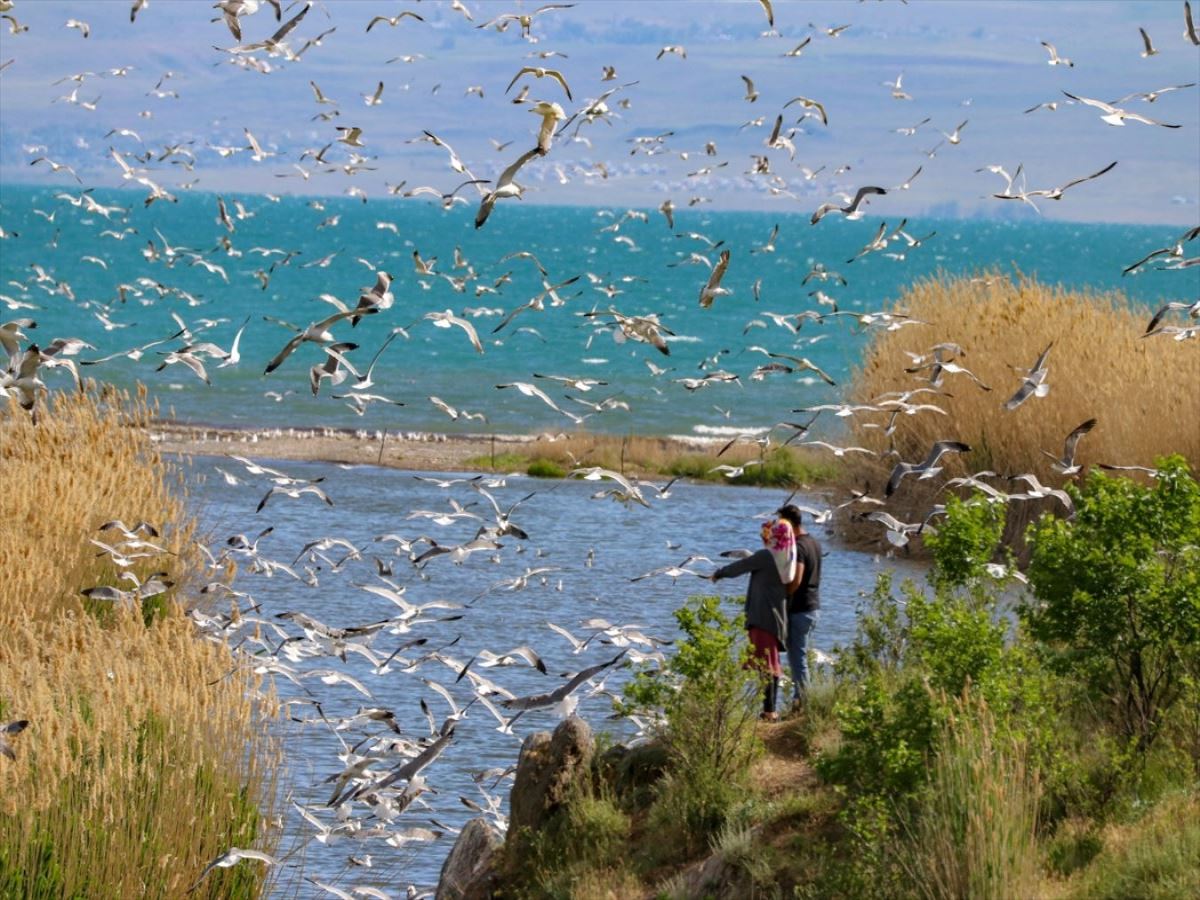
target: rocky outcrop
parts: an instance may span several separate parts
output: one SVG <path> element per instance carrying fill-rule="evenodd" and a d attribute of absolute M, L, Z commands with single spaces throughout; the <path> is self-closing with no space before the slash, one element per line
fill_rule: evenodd
<path fill-rule="evenodd" d="M 529 735 L 522 746 L 510 799 L 510 833 L 524 828 L 536 831 L 545 821 L 567 799 L 569 786 L 579 773 L 588 771 L 594 747 L 591 729 L 583 719 L 572 715 L 560 723 L 553 733 L 539 732 Z"/>
<path fill-rule="evenodd" d="M 443 865 L 440 875 L 435 900 L 484 900 L 493 895 L 496 884 L 495 862 L 503 845 L 503 837 L 483 818 L 476 818 L 469 821 L 463 829 Z"/>

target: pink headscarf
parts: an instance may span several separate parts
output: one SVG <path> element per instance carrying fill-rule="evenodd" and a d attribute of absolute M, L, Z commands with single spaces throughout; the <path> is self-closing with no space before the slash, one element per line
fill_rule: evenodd
<path fill-rule="evenodd" d="M 792 525 L 785 520 L 780 519 L 773 522 L 763 523 L 762 534 L 764 542 L 772 554 L 781 580 L 785 585 L 789 584 L 795 576 L 797 563 L 797 554 L 795 536 Z"/>

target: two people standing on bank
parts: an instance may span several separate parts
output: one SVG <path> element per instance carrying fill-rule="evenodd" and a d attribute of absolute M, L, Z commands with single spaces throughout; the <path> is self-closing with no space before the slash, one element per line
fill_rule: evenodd
<path fill-rule="evenodd" d="M 713 582 L 750 573 L 745 603 L 745 620 L 752 652 L 751 665 L 759 671 L 763 686 L 763 720 L 778 721 L 777 700 L 779 680 L 783 673 L 779 652 L 786 648 L 793 681 L 793 703 L 801 703 L 808 678 L 807 650 L 809 637 L 818 617 L 821 554 L 818 542 L 804 529 L 801 511 L 791 503 L 777 511 L 778 519 L 764 524 L 762 530 L 763 548 L 714 572 L 710 577 Z"/>

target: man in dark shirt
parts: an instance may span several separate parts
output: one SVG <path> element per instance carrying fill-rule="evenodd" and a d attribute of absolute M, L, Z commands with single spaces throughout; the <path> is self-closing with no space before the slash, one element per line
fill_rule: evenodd
<path fill-rule="evenodd" d="M 792 524 L 796 537 L 797 569 L 788 601 L 787 653 L 793 680 L 793 704 L 802 704 L 809 676 L 808 659 L 809 637 L 818 620 L 820 603 L 819 593 L 821 572 L 821 547 L 814 537 L 804 529 L 801 512 L 795 505 L 789 504 L 778 510 L 778 515 Z"/>

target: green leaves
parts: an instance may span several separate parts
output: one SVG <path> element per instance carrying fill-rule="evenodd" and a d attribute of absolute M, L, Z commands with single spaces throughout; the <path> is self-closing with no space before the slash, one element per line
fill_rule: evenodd
<path fill-rule="evenodd" d="M 1028 575 L 1037 600 L 1022 607 L 1021 614 L 1032 636 L 1041 643 L 1048 659 L 1063 673 L 1076 675 L 1089 695 L 1109 700 L 1119 728 L 1145 751 L 1159 733 L 1165 714 L 1181 695 L 1187 675 L 1200 670 L 1200 490 L 1182 457 L 1174 456 L 1158 462 L 1159 475 L 1152 487 L 1093 472 L 1082 490 L 1070 487 L 1077 511 L 1072 521 L 1043 518 L 1030 533 L 1033 553 Z"/>

